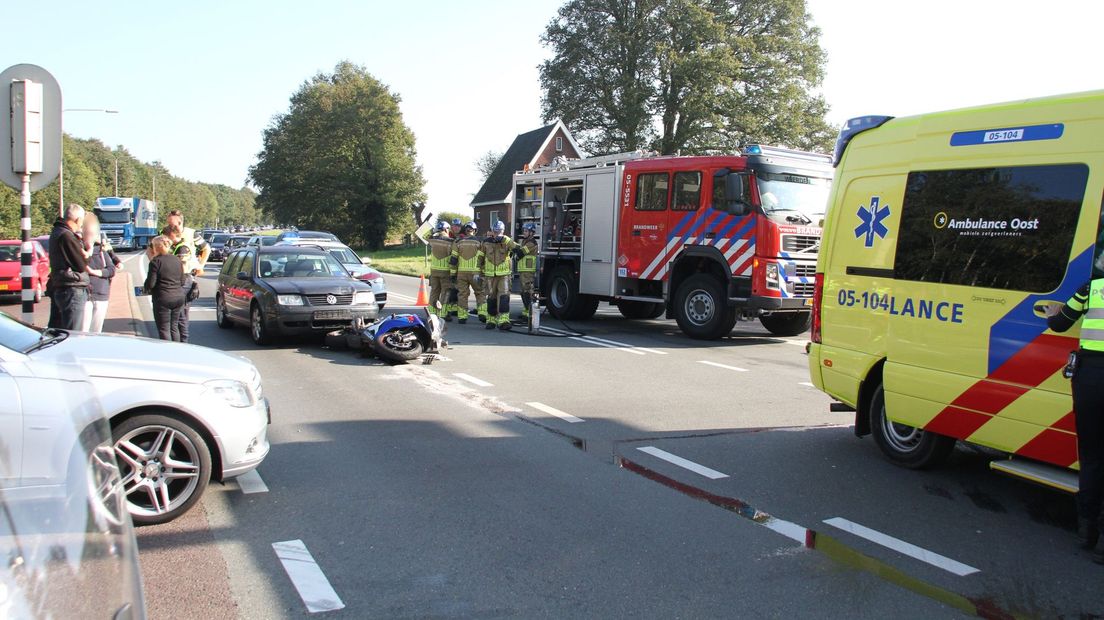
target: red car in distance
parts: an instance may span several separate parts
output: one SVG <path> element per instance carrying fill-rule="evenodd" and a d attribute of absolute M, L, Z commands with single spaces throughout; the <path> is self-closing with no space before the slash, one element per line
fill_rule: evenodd
<path fill-rule="evenodd" d="M 21 265 L 21 242 L 17 240 L 5 240 L 0 242 L 0 295 L 20 295 L 22 290 Z M 32 279 L 35 295 L 35 301 L 40 301 L 45 291 L 50 269 L 48 256 L 42 244 L 33 239 Z"/>

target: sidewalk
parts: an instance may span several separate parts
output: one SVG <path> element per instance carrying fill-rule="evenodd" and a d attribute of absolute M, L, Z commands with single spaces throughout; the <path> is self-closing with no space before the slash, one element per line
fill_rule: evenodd
<path fill-rule="evenodd" d="M 147 337 L 146 327 L 142 319 L 134 292 L 131 274 L 125 270 L 121 270 L 112 281 L 107 315 L 104 324 L 103 331 L 107 333 Z M 47 326 L 51 306 L 49 298 L 43 297 L 42 301 L 35 305 L 34 324 L 39 327 Z M 0 306 L 0 310 L 18 319 L 22 317 L 21 302 L 17 301 Z"/>

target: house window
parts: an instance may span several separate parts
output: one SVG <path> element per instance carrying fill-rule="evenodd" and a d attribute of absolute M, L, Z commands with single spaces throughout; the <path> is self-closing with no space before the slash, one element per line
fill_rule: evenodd
<path fill-rule="evenodd" d="M 478 220 L 481 220 L 481 214 L 482 213 L 478 212 L 475 214 L 475 218 L 478 222 Z"/>
<path fill-rule="evenodd" d="M 495 223 L 499 220 L 499 211 L 490 211 L 490 217 L 488 225 L 489 227 L 493 227 Z"/>
<path fill-rule="evenodd" d="M 555 142 L 555 149 L 558 153 L 563 151 L 563 139 L 561 136 L 557 136 Z"/>

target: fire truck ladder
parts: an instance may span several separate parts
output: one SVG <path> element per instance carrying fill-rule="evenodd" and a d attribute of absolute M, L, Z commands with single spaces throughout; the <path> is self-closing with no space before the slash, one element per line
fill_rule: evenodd
<path fill-rule="evenodd" d="M 633 151 L 578 159 L 568 159 L 561 156 L 556 158 L 551 162 L 528 171 L 523 171 L 522 174 L 529 173 L 572 170 L 592 168 L 599 168 L 618 164 L 627 161 L 646 158 L 657 157 L 658 153 L 654 151 L 637 150 Z"/>

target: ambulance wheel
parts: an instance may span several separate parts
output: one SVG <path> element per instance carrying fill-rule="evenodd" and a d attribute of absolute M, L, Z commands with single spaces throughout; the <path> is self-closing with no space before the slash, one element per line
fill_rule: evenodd
<path fill-rule="evenodd" d="M 801 334 L 808 330 L 811 324 L 811 313 L 807 312 L 791 312 L 789 313 L 775 313 L 761 316 L 760 321 L 764 328 L 765 328 L 774 335 L 787 337 Z"/>
<path fill-rule="evenodd" d="M 618 310 L 627 319 L 639 320 L 644 319 L 654 319 L 662 316 L 665 311 L 665 306 L 661 303 L 657 303 L 628 300 L 622 300 L 617 303 Z"/>
<path fill-rule="evenodd" d="M 597 309 L 599 300 L 594 296 L 580 294 L 577 281 L 572 270 L 566 267 L 560 267 L 551 273 L 544 296 L 550 313 L 557 319 L 566 320 L 587 319 L 593 316 Z"/>
<path fill-rule="evenodd" d="M 950 455 L 956 443 L 955 439 L 929 432 L 889 420 L 886 411 L 883 385 L 879 383 L 871 400 L 869 409 L 870 427 L 876 443 L 887 459 L 897 465 L 912 469 L 924 469 L 939 465 Z"/>
<path fill-rule="evenodd" d="M 728 307 L 723 284 L 716 277 L 699 273 L 688 278 L 677 290 L 675 301 L 675 316 L 680 329 L 690 338 L 704 340 L 713 340 L 723 337 L 732 331 L 737 319 L 735 308 Z"/>

